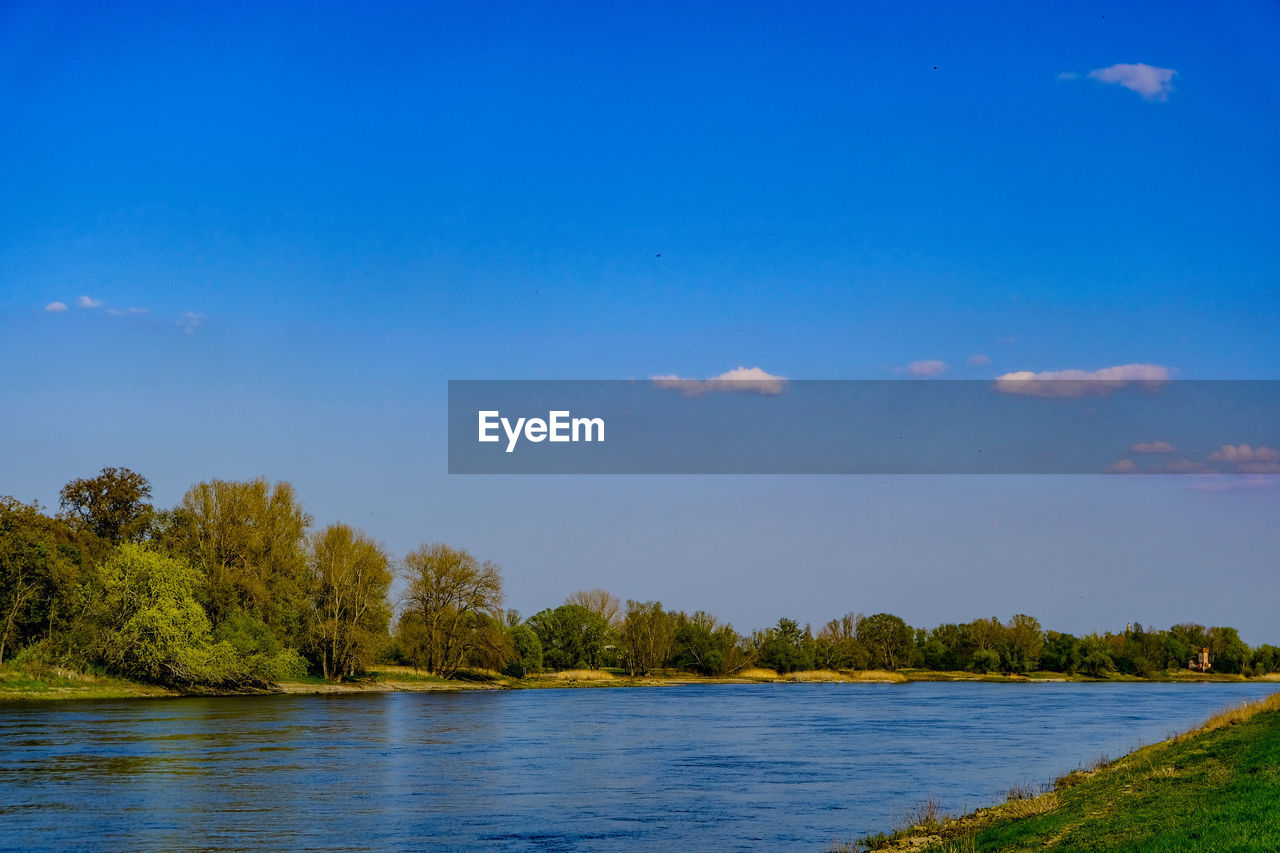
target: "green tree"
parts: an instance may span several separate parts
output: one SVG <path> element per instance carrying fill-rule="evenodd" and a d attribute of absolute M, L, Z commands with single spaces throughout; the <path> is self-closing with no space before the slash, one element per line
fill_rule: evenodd
<path fill-rule="evenodd" d="M 542 667 L 542 646 L 537 634 L 528 624 L 516 624 L 508 628 L 512 651 L 512 655 L 504 667 L 504 674 L 523 679 L 526 675 L 540 671 Z"/>
<path fill-rule="evenodd" d="M 215 626 L 241 610 L 263 621 L 284 644 L 297 648 L 303 646 L 310 633 L 311 608 L 306 533 L 312 521 L 299 502 L 291 484 L 258 479 L 247 481 L 215 480 L 191 486 L 180 504 L 166 519 L 159 536 L 161 543 L 199 568 L 205 577 L 202 599 Z"/>
<path fill-rule="evenodd" d="M 1231 627 L 1214 627 L 1209 629 L 1209 641 L 1214 669 L 1223 673 L 1235 674 L 1242 673 L 1251 656 L 1251 650 L 1239 637 L 1236 629 Z"/>
<path fill-rule="evenodd" d="M 620 642 L 624 664 L 631 675 L 646 675 L 662 665 L 671 653 L 676 627 L 671 615 L 664 611 L 660 602 L 640 602 L 628 599 L 626 615 L 620 633 Z"/>
<path fill-rule="evenodd" d="M 1094 677 L 1100 677 L 1116 670 L 1116 666 L 1104 639 L 1095 634 L 1090 634 L 1081 639 L 1081 650 L 1080 671 Z"/>
<path fill-rule="evenodd" d="M 979 648 L 974 651 L 971 657 L 970 664 L 970 669 L 974 672 L 982 673 L 997 672 L 1000 668 L 1001 662 L 999 654 L 995 651 L 991 649 Z"/>
<path fill-rule="evenodd" d="M 828 669 L 866 669 L 871 656 L 857 638 L 857 625 L 860 617 L 852 613 L 848 613 L 840 618 L 831 620 L 824 626 L 815 639 L 815 665 Z"/>
<path fill-rule="evenodd" d="M 536 633 L 542 645 L 544 666 L 553 670 L 564 670 L 578 668 L 598 668 L 612 639 L 612 630 L 603 616 L 581 605 L 571 604 L 541 611 L 530 618 L 528 623 Z"/>
<path fill-rule="evenodd" d="M 228 644 L 213 642 L 209 620 L 194 595 L 201 578 L 198 571 L 186 562 L 134 543 L 123 543 L 101 567 L 102 609 L 105 631 L 101 658 L 109 667 L 123 675 L 165 683 L 212 684 L 243 683 L 253 675 Z"/>
<path fill-rule="evenodd" d="M 1072 674 L 1076 673 L 1081 665 L 1082 657 L 1082 650 L 1080 641 L 1074 635 L 1053 631 L 1046 632 L 1046 638 L 1041 657 L 1041 664 L 1044 669 L 1051 671 Z"/>
<path fill-rule="evenodd" d="M 771 668 L 781 673 L 812 669 L 813 665 L 812 653 L 806 642 L 806 634 L 793 619 L 781 618 L 777 625 L 767 631 L 760 648 L 759 661 L 761 665 Z"/>
<path fill-rule="evenodd" d="M 864 618 L 857 623 L 856 632 L 857 639 L 869 652 L 871 666 L 878 668 L 895 670 L 910 663 L 914 647 L 914 635 L 910 627 L 900 618 L 891 614 L 882 613 Z"/>
<path fill-rule="evenodd" d="M 387 556 L 380 546 L 365 534 L 344 524 L 332 524 L 312 536 L 309 563 L 311 578 L 311 594 L 315 613 L 313 646 L 325 678 L 333 681 L 363 671 L 385 642 L 390 615 L 387 594 L 392 579 Z"/>
<path fill-rule="evenodd" d="M 1044 633 L 1037 619 L 1023 614 L 1017 614 L 1006 623 L 1000 655 L 1002 665 L 1006 672 L 1021 673 L 1032 671 L 1037 668 L 1044 644 Z"/>
<path fill-rule="evenodd" d="M 672 663 L 677 668 L 710 676 L 716 676 L 742 668 L 745 664 L 742 652 L 738 649 L 739 638 L 732 626 L 719 622 L 707 611 L 697 611 L 690 617 L 681 616 L 677 620 L 678 626 L 673 638 Z"/>
<path fill-rule="evenodd" d="M 416 620 L 420 640 L 414 652 L 414 663 L 444 678 L 452 677 L 474 651 L 495 640 L 488 620 L 495 620 L 501 629 L 502 583 L 500 569 L 496 564 L 488 561 L 481 563 L 469 553 L 440 543 L 419 546 L 404 559 L 404 578 L 407 585 L 405 619 Z"/>
<path fill-rule="evenodd" d="M 146 535 L 155 512 L 150 502 L 151 486 L 147 478 L 127 468 L 104 467 L 97 477 L 75 479 L 65 485 L 60 492 L 60 504 L 65 517 L 93 534 L 109 547 L 125 542 L 140 542 Z"/>
<path fill-rule="evenodd" d="M 0 497 L 0 663 L 8 652 L 25 644 L 48 638 L 57 627 L 65 625 L 81 609 L 79 592 L 83 574 L 82 551 L 74 542 L 74 533 L 60 520 L 45 516 L 38 504 L 27 505 L 10 497 Z"/>

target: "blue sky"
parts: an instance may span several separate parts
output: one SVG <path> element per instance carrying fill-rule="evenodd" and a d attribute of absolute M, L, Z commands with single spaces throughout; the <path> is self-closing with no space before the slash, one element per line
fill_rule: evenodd
<path fill-rule="evenodd" d="M 790 378 L 897 378 L 915 371 L 978 380 L 1007 373 L 1157 364 L 1178 378 L 1280 378 L 1280 241 L 1273 239 L 1280 198 L 1280 75 L 1272 60 L 1280 22 L 1276 5 L 1114 4 L 659 4 L 149 5 L 0 2 L 0 335 L 0 492 L 55 505 L 60 483 L 114 464 L 145 472 L 166 504 L 199 479 L 262 475 L 294 481 L 319 521 L 350 520 L 402 553 L 422 540 L 449 540 L 505 566 L 510 605 L 531 613 L 586 585 L 688 609 L 706 607 L 748 629 L 785 615 L 817 623 L 847 611 L 893 610 L 916 624 L 1029 611 L 1055 627 L 1084 631 L 1142 621 L 1234 622 L 1252 642 L 1280 642 L 1274 627 L 1277 487 L 1205 493 L 1178 483 L 1092 478 L 452 478 L 444 472 L 447 379 L 710 377 L 743 365 Z M 1192 593 L 1189 578 L 1214 576 L 1208 592 Z"/>

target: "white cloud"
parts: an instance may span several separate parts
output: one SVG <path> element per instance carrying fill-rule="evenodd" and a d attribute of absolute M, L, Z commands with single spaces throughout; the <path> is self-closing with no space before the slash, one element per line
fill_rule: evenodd
<path fill-rule="evenodd" d="M 1122 459 L 1106 467 L 1102 472 L 1109 474 L 1132 474 L 1137 473 L 1137 467 L 1130 459 Z"/>
<path fill-rule="evenodd" d="M 1038 372 L 1022 371 L 1004 374 L 995 380 L 996 390 L 1004 393 L 1043 397 L 1074 397 L 1104 395 L 1131 383 L 1156 389 L 1170 378 L 1170 369 L 1160 365 L 1135 363 L 1088 371 L 1074 369 Z"/>
<path fill-rule="evenodd" d="M 201 326 L 205 319 L 205 315 L 192 311 L 188 311 L 179 317 L 175 324 L 182 328 L 183 334 L 193 334 L 195 330 Z"/>
<path fill-rule="evenodd" d="M 1172 78 L 1177 73 L 1175 70 L 1150 66 L 1143 63 L 1131 64 L 1119 63 L 1111 66 L 1090 71 L 1088 76 L 1103 83 L 1119 85 L 1135 92 L 1150 101 L 1165 101 L 1172 90 Z"/>
<path fill-rule="evenodd" d="M 1223 445 L 1223 446 L 1208 457 L 1210 461 L 1240 463 L 1263 462 L 1275 462 L 1280 459 L 1280 452 L 1272 448 L 1261 446 L 1254 448 L 1247 444 L 1233 445 Z"/>
<path fill-rule="evenodd" d="M 934 359 L 926 360 L 913 361 L 900 371 L 916 377 L 927 377 L 940 375 L 948 370 L 948 366 L 945 362 Z"/>
<path fill-rule="evenodd" d="M 54 301 L 46 305 L 43 310 L 52 313 L 61 313 L 67 311 L 67 305 L 60 301 Z"/>
<path fill-rule="evenodd" d="M 681 378 L 675 375 L 662 375 L 651 377 L 651 381 L 658 387 L 679 390 L 686 396 L 694 396 L 711 392 L 732 391 L 771 395 L 781 394 L 785 388 L 787 381 L 784 377 L 772 375 L 758 367 L 747 368 L 741 366 L 709 379 L 703 380 Z"/>
<path fill-rule="evenodd" d="M 86 295 L 83 295 L 77 298 L 77 306 L 84 308 L 94 308 L 99 307 L 103 304 L 100 300 L 96 300 Z"/>
<path fill-rule="evenodd" d="M 106 313 L 112 316 L 129 316 L 146 314 L 150 313 L 150 309 L 133 307 L 125 309 L 107 308 Z"/>
<path fill-rule="evenodd" d="M 1137 454 L 1163 454 L 1172 453 L 1174 449 L 1168 442 L 1160 441 L 1154 442 L 1143 442 L 1135 444 L 1128 451 Z"/>
<path fill-rule="evenodd" d="M 988 355 L 981 353 L 977 353 L 968 357 L 966 364 L 971 367 L 977 367 L 989 365 L 991 361 L 990 357 Z"/>

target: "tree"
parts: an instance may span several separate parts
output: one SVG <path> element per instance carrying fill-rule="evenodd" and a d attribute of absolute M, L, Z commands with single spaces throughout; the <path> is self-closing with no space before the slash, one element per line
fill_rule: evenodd
<path fill-rule="evenodd" d="M 627 611 L 620 634 L 620 641 L 625 665 L 631 675 L 646 675 L 662 665 L 670 655 L 675 632 L 675 624 L 670 615 L 664 611 L 660 602 L 642 602 L 627 600 Z"/>
<path fill-rule="evenodd" d="M 538 672 L 542 667 L 542 645 L 536 632 L 528 624 L 516 624 L 508 628 L 512 650 L 512 655 L 504 667 L 504 673 L 513 677 L 522 678 L 531 673 Z"/>
<path fill-rule="evenodd" d="M 1049 631 L 1046 635 L 1045 643 L 1042 650 L 1041 665 L 1046 669 L 1052 671 L 1073 674 L 1079 669 L 1082 659 L 1081 642 L 1072 634 Z"/>
<path fill-rule="evenodd" d="M 60 492 L 60 506 L 66 517 L 78 525 L 91 532 L 110 547 L 125 542 L 138 542 L 144 538 L 152 521 L 154 510 L 150 503 L 151 487 L 147 478 L 127 468 L 104 467 L 97 477 L 75 479 L 65 485 Z"/>
<path fill-rule="evenodd" d="M 1116 667 L 1104 639 L 1095 634 L 1090 634 L 1081 639 L 1081 656 L 1079 670 L 1088 675 L 1096 677 L 1115 671 Z"/>
<path fill-rule="evenodd" d="M 333 524 L 313 535 L 309 560 L 311 595 L 315 613 L 313 646 L 325 678 L 332 681 L 362 671 L 386 639 L 390 613 L 386 596 L 392 579 L 388 557 L 379 545 L 362 532 L 343 524 Z"/>
<path fill-rule="evenodd" d="M 1220 672 L 1233 674 L 1242 673 L 1252 654 L 1250 648 L 1239 638 L 1237 630 L 1231 627 L 1211 627 L 1209 631 L 1209 641 L 1214 669 Z"/>
<path fill-rule="evenodd" d="M 203 684 L 242 683 L 253 676 L 229 644 L 213 642 L 208 618 L 193 594 L 200 581 L 199 571 L 186 562 L 133 543 L 123 543 L 103 564 L 101 574 L 105 630 L 102 658 L 108 666 L 124 675 L 168 683 Z"/>
<path fill-rule="evenodd" d="M 618 598 L 607 591 L 597 588 L 588 590 L 580 590 L 567 597 L 564 603 L 568 605 L 580 605 L 604 618 L 609 625 L 616 629 L 621 627 L 622 605 Z"/>
<path fill-rule="evenodd" d="M 64 522 L 44 515 L 38 504 L 28 505 L 9 497 L 0 497 L 0 664 L 10 650 L 51 635 L 56 625 L 64 622 L 76 608 L 82 569 L 81 552 L 75 545 Z"/>
<path fill-rule="evenodd" d="M 909 664 L 914 647 L 912 629 L 900 618 L 888 613 L 880 613 L 863 619 L 858 622 L 856 630 L 856 638 L 870 653 L 870 662 L 873 667 L 894 670 Z"/>
<path fill-rule="evenodd" d="M 1001 650 L 1001 661 L 1006 671 L 1018 673 L 1028 672 L 1036 669 L 1044 646 L 1044 635 L 1038 620 L 1024 614 L 1017 614 L 1011 618 L 1005 627 L 1004 640 Z"/>
<path fill-rule="evenodd" d="M 720 623 L 707 611 L 697 611 L 689 618 L 680 613 L 675 621 L 679 624 L 674 634 L 671 658 L 674 666 L 683 670 L 689 670 L 710 676 L 716 676 L 746 665 L 742 661 L 743 655 L 737 648 L 740 637 L 730 625 Z"/>
<path fill-rule="evenodd" d="M 404 578 L 407 584 L 405 618 L 416 621 L 421 641 L 413 662 L 444 678 L 452 677 L 465 662 L 468 654 L 484 640 L 485 616 L 501 622 L 502 586 L 500 570 L 496 564 L 488 561 L 481 563 L 469 553 L 440 543 L 422 545 L 405 557 Z"/>
<path fill-rule="evenodd" d="M 605 649 L 612 637 L 612 630 L 603 616 L 576 603 L 542 611 L 529 618 L 528 623 L 536 633 L 542 645 L 544 667 L 556 670 L 580 668 L 598 668 L 601 664 Z"/>
<path fill-rule="evenodd" d="M 813 665 L 812 654 L 806 643 L 806 635 L 794 620 L 781 618 L 775 627 L 768 630 L 760 648 L 760 663 L 781 673 L 812 669 Z"/>
<path fill-rule="evenodd" d="M 855 635 L 859 617 L 852 613 L 847 613 L 839 619 L 830 620 L 817 635 L 815 642 L 815 664 L 822 668 L 837 670 L 842 669 L 865 669 L 869 660 L 869 655 Z"/>
<path fill-rule="evenodd" d="M 290 483 L 270 483 L 264 478 L 247 481 L 214 481 L 196 484 L 186 492 L 180 505 L 166 519 L 158 538 L 164 545 L 199 568 L 206 578 L 201 597 L 215 626 L 241 611 L 259 618 L 286 644 L 298 648 L 306 642 L 311 614 L 306 546 L 306 532 L 313 520 L 303 509 Z"/>

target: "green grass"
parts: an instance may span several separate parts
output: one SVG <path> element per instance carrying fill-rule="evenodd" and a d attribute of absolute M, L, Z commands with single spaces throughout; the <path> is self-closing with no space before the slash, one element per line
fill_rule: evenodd
<path fill-rule="evenodd" d="M 1005 804 L 928 826 L 911 825 L 890 836 L 878 836 L 843 849 L 901 849 L 997 851 L 1061 850 L 1082 851 L 1245 851 L 1280 850 L 1280 693 L 1270 698 L 1220 714 L 1193 732 L 1138 750 L 1118 760 L 1065 775 L 1050 792 L 1036 796 L 1017 790 Z"/>
<path fill-rule="evenodd" d="M 57 699 L 74 698 L 99 699 L 173 695 L 171 691 L 155 686 L 107 676 L 77 672 L 63 668 L 6 663 L 0 666 L 0 701 Z"/>

